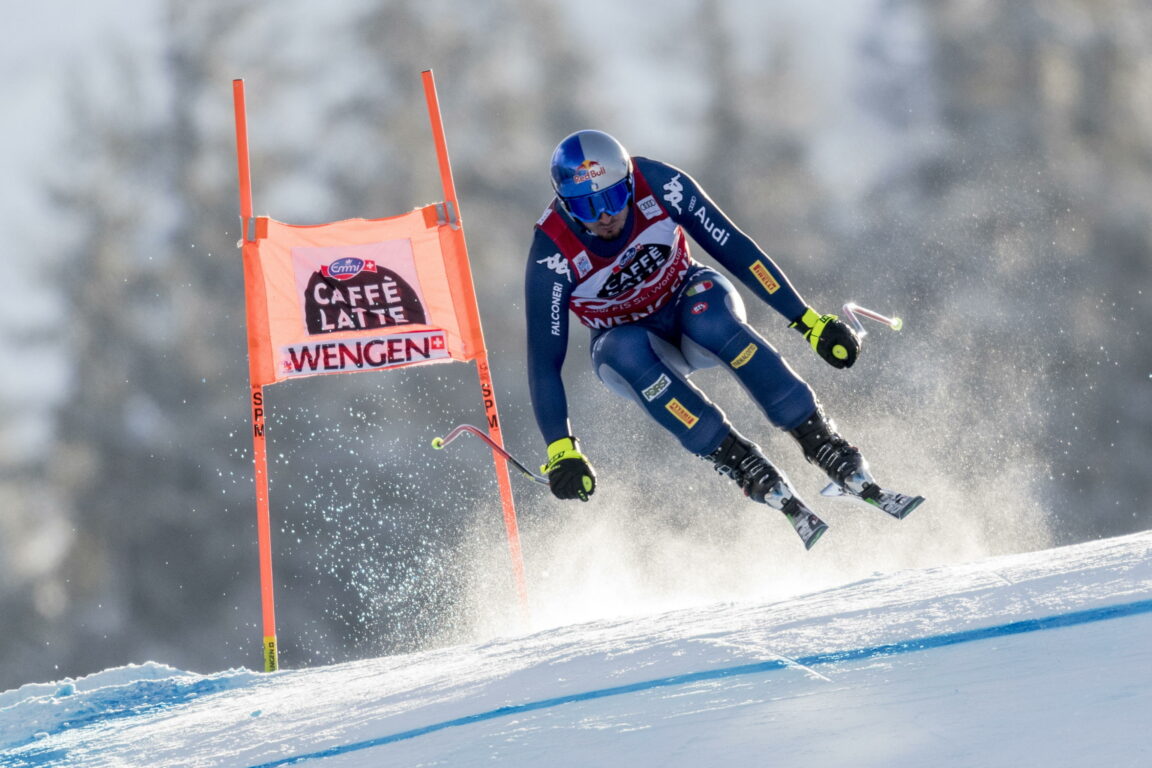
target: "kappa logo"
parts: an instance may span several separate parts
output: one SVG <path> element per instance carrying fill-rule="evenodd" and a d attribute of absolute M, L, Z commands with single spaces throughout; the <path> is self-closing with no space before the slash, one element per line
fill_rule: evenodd
<path fill-rule="evenodd" d="M 678 214 L 683 213 L 680 204 L 683 199 L 683 185 L 679 182 L 680 174 L 678 173 L 662 187 L 667 193 L 663 197 L 676 211 Z"/>
<path fill-rule="evenodd" d="M 642 390 L 642 394 L 646 401 L 650 402 L 656 399 L 666 392 L 672 382 L 666 374 L 661 373 L 657 380 Z"/>
<path fill-rule="evenodd" d="M 701 314 L 708 310 L 708 303 L 702 301 L 695 304 L 690 310 L 692 314 L 697 315 Z"/>
<path fill-rule="evenodd" d="M 537 261 L 538 264 L 543 264 L 549 269 L 559 275 L 566 277 L 571 283 L 571 273 L 568 261 L 561 253 L 556 253 L 551 256 Z"/>

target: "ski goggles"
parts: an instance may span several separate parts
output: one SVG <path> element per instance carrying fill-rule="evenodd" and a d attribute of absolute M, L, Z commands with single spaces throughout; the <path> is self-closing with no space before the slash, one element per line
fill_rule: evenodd
<path fill-rule="evenodd" d="M 585 195 L 573 197 L 561 197 L 560 199 L 565 208 L 572 217 L 584 223 L 595 223 L 603 213 L 613 216 L 621 212 L 627 205 L 631 197 L 630 181 L 626 178 L 600 191 Z"/>

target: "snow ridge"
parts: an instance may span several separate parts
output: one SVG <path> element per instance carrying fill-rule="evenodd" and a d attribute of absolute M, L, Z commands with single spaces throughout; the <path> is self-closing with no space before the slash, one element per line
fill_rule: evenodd
<path fill-rule="evenodd" d="M 414 738 L 450 728 L 474 724 L 497 718 L 512 716 L 569 704 L 661 688 L 686 685 L 736 676 L 767 673 L 792 667 L 804 670 L 818 666 L 842 662 L 885 657 L 1014 635 L 1069 627 L 1138 615 L 1152 612 L 1152 599 L 1150 599 L 964 631 L 956 632 L 863 648 L 825 653 L 794 659 L 781 658 L 762 662 L 677 675 L 521 704 L 507 706 L 357 743 L 343 745 L 308 754 L 297 755 L 249 767 L 254 768 L 277 768 L 310 760 L 342 755 Z"/>
<path fill-rule="evenodd" d="M 175 707 L 202 696 L 257 684 L 260 678 L 256 673 L 246 670 L 234 670 L 207 677 L 184 672 L 159 664 L 150 663 L 108 670 L 76 681 L 68 680 L 55 684 L 25 686 L 0 696 L 0 750 L 16 747 L 63 732 L 99 723 L 151 714 L 163 709 Z M 3 706 L 9 699 L 18 699 L 14 704 Z"/>
<path fill-rule="evenodd" d="M 239 669 L 203 677 L 156 664 L 111 670 L 75 681 L 28 686 L 0 695 L 0 764 L 7 768 L 106 768 L 127 765 L 179 766 L 183 768 L 271 768 L 299 764 L 368 768 L 380 765 L 522 766 L 655 765 L 675 768 L 722 762 L 732 765 L 761 764 L 766 753 L 778 764 L 810 768 L 1040 765 L 1056 768 L 1089 765 L 1141 768 L 1152 763 L 1152 744 L 1139 718 L 1152 706 L 1152 647 L 1132 640 L 1152 633 L 1152 532 L 960 565 L 892 573 L 774 603 L 725 603 L 563 626 L 479 643 L 337 665 L 264 674 Z"/>

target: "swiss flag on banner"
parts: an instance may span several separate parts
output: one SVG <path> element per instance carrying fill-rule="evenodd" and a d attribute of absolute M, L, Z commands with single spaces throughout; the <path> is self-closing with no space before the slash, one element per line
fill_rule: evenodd
<path fill-rule="evenodd" d="M 447 224 L 444 205 L 430 205 L 399 216 L 376 220 L 354 219 L 316 226 L 292 226 L 265 217 L 255 219 L 255 239 L 245 242 L 243 251 L 248 315 L 249 345 L 257 384 L 264 385 L 295 377 L 374 370 L 426 363 L 473 360 L 484 348 L 461 228 Z"/>

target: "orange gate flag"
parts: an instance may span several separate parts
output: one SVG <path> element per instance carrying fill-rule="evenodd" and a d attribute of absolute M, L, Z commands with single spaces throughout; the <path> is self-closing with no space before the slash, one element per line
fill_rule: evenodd
<path fill-rule="evenodd" d="M 382 369 L 439 362 L 475 361 L 491 442 L 503 450 L 502 434 L 432 72 L 427 69 L 422 77 L 445 200 L 392 218 L 348 220 L 313 226 L 296 226 L 253 215 L 253 209 L 243 80 L 233 80 L 251 394 L 254 466 L 265 672 L 279 669 L 274 599 L 264 386 L 291 378 Z M 518 530 L 507 465 L 494 450 L 493 458 L 521 613 L 527 617 L 528 602 Z"/>
<path fill-rule="evenodd" d="M 461 275 L 467 267 L 462 231 L 448 205 L 436 203 L 396 217 L 375 220 L 355 219 L 314 226 L 294 226 L 263 217 L 254 220 L 256 247 L 244 250 L 245 283 L 251 324 L 249 339 L 254 384 L 265 385 L 300 376 L 374 370 L 426 363 L 475 360 L 484 348 L 471 284 L 462 284 Z"/>

